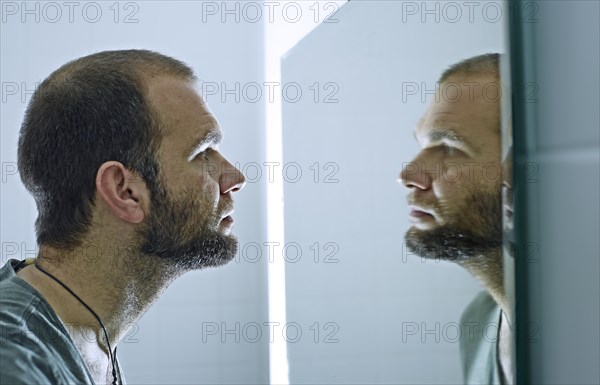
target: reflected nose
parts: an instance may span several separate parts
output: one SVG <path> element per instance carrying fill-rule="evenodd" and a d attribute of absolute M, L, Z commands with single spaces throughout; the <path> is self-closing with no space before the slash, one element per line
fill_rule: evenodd
<path fill-rule="evenodd" d="M 399 177 L 400 182 L 404 184 L 408 188 L 417 188 L 422 190 L 426 190 L 430 188 L 432 180 L 431 177 L 427 171 L 424 162 L 421 162 L 421 165 L 416 159 L 411 162 L 405 163 L 402 168 Z"/>

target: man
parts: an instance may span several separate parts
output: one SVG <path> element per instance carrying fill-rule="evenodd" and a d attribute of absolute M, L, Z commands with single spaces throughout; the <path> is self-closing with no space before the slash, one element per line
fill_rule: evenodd
<path fill-rule="evenodd" d="M 433 258 L 456 262 L 481 281 L 487 290 L 477 296 L 464 312 L 462 319 L 461 354 L 466 383 L 493 383 L 512 382 L 508 344 L 509 310 L 503 287 L 501 194 L 502 175 L 501 159 L 499 54 L 487 54 L 468 59 L 449 68 L 440 78 L 434 99 L 415 129 L 415 136 L 422 149 L 412 162 L 404 167 L 400 176 L 402 182 L 410 191 L 408 198 L 412 226 L 405 235 L 407 248 L 412 252 L 425 258 Z"/>
<path fill-rule="evenodd" d="M 19 139 L 18 162 L 22 181 L 35 198 L 39 213 L 36 225 L 39 254 L 34 261 L 9 261 L 0 271 L 1 383 L 49 383 L 122 384 L 124 380 L 116 356 L 116 348 L 129 325 L 137 321 L 174 279 L 188 271 L 226 264 L 235 256 L 237 243 L 231 232 L 233 207 L 232 193 L 241 189 L 245 182 L 243 175 L 219 153 L 218 146 L 222 135 L 217 123 L 194 87 L 196 77 L 188 66 L 175 59 L 150 51 L 128 50 L 101 52 L 69 62 L 50 75 L 35 92 L 26 112 Z"/>

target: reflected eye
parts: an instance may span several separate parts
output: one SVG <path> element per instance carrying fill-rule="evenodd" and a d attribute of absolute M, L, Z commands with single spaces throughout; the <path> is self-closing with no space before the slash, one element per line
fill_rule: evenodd
<path fill-rule="evenodd" d="M 459 150 L 456 148 L 445 144 L 441 146 L 442 148 L 442 150 L 445 156 L 454 156 L 458 155 L 460 150 Z"/>

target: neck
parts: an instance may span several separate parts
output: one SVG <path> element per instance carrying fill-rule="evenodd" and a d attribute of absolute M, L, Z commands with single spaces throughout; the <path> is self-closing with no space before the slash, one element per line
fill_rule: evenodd
<path fill-rule="evenodd" d="M 126 248 L 108 244 L 102 247 L 97 243 L 92 247 L 88 245 L 67 251 L 41 246 L 37 264 L 68 287 L 96 313 L 106 328 L 109 337 L 111 348 L 115 348 L 130 326 L 136 322 L 152 305 L 173 280 L 179 275 L 164 263 L 153 258 L 130 252 L 124 252 Z M 106 352 L 108 351 L 104 334 L 98 321 L 83 304 L 59 284 L 37 269 L 32 268 L 25 272 L 23 278 L 28 281 L 44 296 L 75 339 L 80 338 L 88 343 L 93 342 Z M 97 337 L 90 340 L 90 333 Z"/>

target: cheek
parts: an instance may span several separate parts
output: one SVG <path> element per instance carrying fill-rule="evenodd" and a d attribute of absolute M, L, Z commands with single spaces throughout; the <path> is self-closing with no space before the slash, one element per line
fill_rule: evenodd
<path fill-rule="evenodd" d="M 461 181 L 463 178 L 463 168 L 460 164 L 453 162 L 449 162 L 444 165 L 441 171 L 441 177 L 445 183 L 454 184 Z"/>
<path fill-rule="evenodd" d="M 500 185 L 503 177 L 502 165 L 498 162 L 488 162 L 487 164 L 483 165 L 481 173 L 481 183 L 486 184 L 491 186 Z"/>
<path fill-rule="evenodd" d="M 450 182 L 441 180 L 433 185 L 433 190 L 437 200 L 436 204 L 445 212 L 451 212 L 458 208 L 463 206 L 463 202 L 468 193 L 466 186 L 456 182 Z"/>
<path fill-rule="evenodd" d="M 468 185 L 472 187 L 483 186 L 488 185 L 492 186 L 502 182 L 502 170 L 501 165 L 497 162 L 473 162 L 445 162 L 439 173 L 440 179 L 439 183 L 442 185 L 454 186 L 452 188 L 462 188 Z M 461 184 L 461 187 L 456 186 Z"/>
<path fill-rule="evenodd" d="M 449 214 L 462 212 L 469 203 L 468 201 L 473 192 L 481 189 L 480 182 L 466 171 L 455 165 L 449 167 L 445 167 L 442 171 L 437 181 L 434 181 L 432 188 L 437 201 L 436 203 L 440 212 Z"/>
<path fill-rule="evenodd" d="M 437 198 L 451 201 L 464 190 L 468 182 L 469 177 L 468 174 L 460 164 L 455 162 L 439 162 L 435 172 L 434 180 L 433 180 L 432 185 L 434 193 Z"/>
<path fill-rule="evenodd" d="M 202 173 L 198 175 L 196 183 L 201 192 L 202 192 L 203 198 L 212 202 L 217 202 L 220 194 L 220 190 L 218 182 L 212 177 L 206 173 Z"/>

